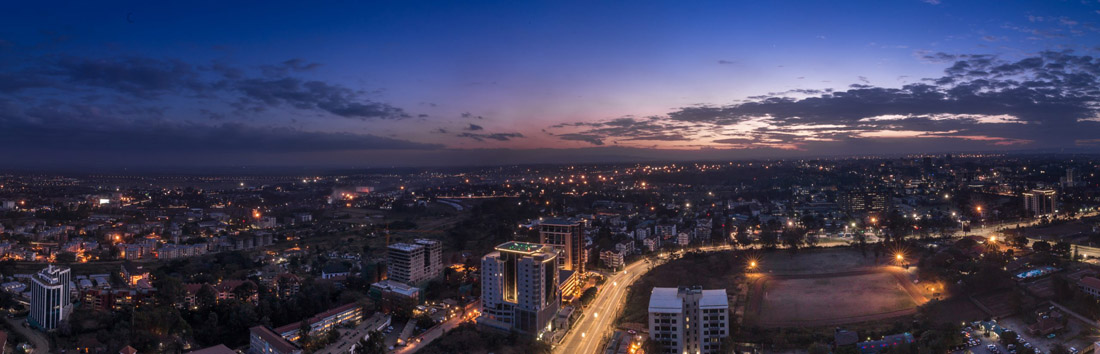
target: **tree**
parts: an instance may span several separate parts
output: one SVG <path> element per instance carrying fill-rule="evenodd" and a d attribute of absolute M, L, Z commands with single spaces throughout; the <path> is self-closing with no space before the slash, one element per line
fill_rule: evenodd
<path fill-rule="evenodd" d="M 812 354 L 826 354 L 830 353 L 830 349 L 827 345 L 819 343 L 812 343 L 807 350 L 807 353 Z"/>
<path fill-rule="evenodd" d="M 579 299 L 582 304 L 586 305 L 592 301 L 595 297 L 598 291 L 596 287 L 590 287 L 583 292 Z"/>
<path fill-rule="evenodd" d="M 763 229 L 760 235 L 760 242 L 764 247 L 769 248 L 774 248 L 778 243 L 778 234 L 776 231 L 769 229 Z"/>
<path fill-rule="evenodd" d="M 738 245 L 742 247 L 746 247 L 751 246 L 753 241 L 746 231 L 744 227 L 739 227 L 737 232 L 735 234 L 734 238 Z"/>
<path fill-rule="evenodd" d="M 299 338 L 299 344 L 304 347 L 307 347 L 311 341 L 310 334 L 311 327 L 307 321 L 300 321 L 299 330 L 298 328 Z"/>
<path fill-rule="evenodd" d="M 1018 343 L 1018 334 L 1013 331 L 1004 331 L 1000 336 L 1001 342 L 1005 345 L 1013 345 Z"/>
<path fill-rule="evenodd" d="M 1027 246 L 1028 242 L 1029 242 L 1026 236 L 1021 234 L 1013 236 L 1010 239 L 1010 243 L 1014 246 L 1020 248 Z"/>
<path fill-rule="evenodd" d="M 805 238 L 805 243 L 808 247 L 812 248 L 817 246 L 819 242 L 819 239 L 817 235 L 811 235 L 807 234 Z"/>
<path fill-rule="evenodd" d="M 166 276 L 161 276 L 156 278 L 153 283 L 154 286 L 157 290 L 156 295 L 158 302 L 162 305 L 173 305 L 181 302 L 184 297 L 185 289 L 182 281 L 178 277 Z"/>
<path fill-rule="evenodd" d="M 198 307 L 203 308 L 209 308 L 215 305 L 217 301 L 217 296 L 216 291 L 211 285 L 207 284 L 203 284 L 200 288 L 196 293 L 196 303 Z"/>
<path fill-rule="evenodd" d="M 1050 252 L 1052 248 L 1051 244 L 1049 242 L 1043 241 L 1037 241 L 1032 244 L 1032 246 L 1034 251 L 1043 253 Z"/>
<path fill-rule="evenodd" d="M 1068 243 L 1063 241 L 1059 241 L 1051 247 L 1051 252 L 1059 256 L 1059 257 L 1066 258 L 1069 254 L 1071 250 L 1071 245 Z"/>
<path fill-rule="evenodd" d="M 384 354 L 385 352 L 384 337 L 382 333 L 377 331 L 370 331 L 365 337 L 360 339 L 355 348 L 355 354 Z"/>
<path fill-rule="evenodd" d="M 69 264 L 76 262 L 76 255 L 71 252 L 64 251 L 59 253 L 55 254 L 55 259 L 58 263 Z"/>
<path fill-rule="evenodd" d="M 796 250 L 800 247 L 803 242 L 805 238 L 806 233 L 804 229 L 800 228 L 788 228 L 783 231 L 782 236 L 783 244 L 792 250 Z"/>

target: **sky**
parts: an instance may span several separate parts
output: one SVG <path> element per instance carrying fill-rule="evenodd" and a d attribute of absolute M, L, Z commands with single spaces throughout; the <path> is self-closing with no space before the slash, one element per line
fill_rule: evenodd
<path fill-rule="evenodd" d="M 0 11 L 0 152 L 0 164 L 25 167 L 256 166 L 355 167 L 765 158 L 985 151 L 1061 151 L 1100 152 L 1100 1 L 1025 1 L 898 0 L 894 1 L 730 1 L 514 2 L 447 1 L 217 2 L 22 2 Z"/>

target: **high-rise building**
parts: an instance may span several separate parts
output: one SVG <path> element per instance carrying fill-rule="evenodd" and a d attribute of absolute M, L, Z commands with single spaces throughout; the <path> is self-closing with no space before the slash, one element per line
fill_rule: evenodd
<path fill-rule="evenodd" d="M 418 239 L 411 243 L 396 243 L 388 247 L 387 260 L 387 271 L 389 279 L 415 286 L 428 280 L 438 277 L 442 272 L 442 243 L 436 240 Z"/>
<path fill-rule="evenodd" d="M 477 324 L 503 330 L 514 330 L 539 337 L 551 330 L 552 321 L 560 307 L 561 293 L 558 284 L 557 252 L 547 245 L 513 241 L 496 246 L 495 251 L 482 258 L 482 310 Z"/>
<path fill-rule="evenodd" d="M 662 350 L 657 353 L 671 354 L 720 353 L 722 339 L 729 335 L 729 305 L 725 289 L 705 290 L 698 286 L 693 287 L 665 288 L 656 287 L 652 289 L 649 305 L 649 337 L 661 345 Z"/>
<path fill-rule="evenodd" d="M 1061 180 L 1061 184 L 1063 188 L 1070 188 L 1075 187 L 1077 183 L 1075 173 L 1075 168 L 1067 168 L 1065 175 Z"/>
<path fill-rule="evenodd" d="M 562 250 L 558 261 L 561 268 L 567 270 L 575 271 L 583 277 L 585 273 L 585 265 L 587 261 L 587 253 L 584 246 L 584 230 L 583 223 L 577 219 L 548 219 L 540 223 L 540 243 L 556 246 Z"/>
<path fill-rule="evenodd" d="M 30 311 L 27 318 L 29 324 L 37 328 L 49 330 L 55 329 L 59 323 L 67 318 L 71 311 L 70 292 L 70 268 L 51 265 L 39 272 L 32 275 L 30 306 Z"/>
<path fill-rule="evenodd" d="M 1053 214 L 1056 209 L 1056 193 L 1054 190 L 1046 189 L 1037 189 L 1024 193 L 1024 208 L 1026 212 L 1033 216 L 1040 216 Z"/>
<path fill-rule="evenodd" d="M 866 190 L 855 190 L 838 193 L 838 198 L 837 202 L 839 207 L 846 212 L 851 213 L 878 212 L 887 210 L 887 199 L 886 194 L 878 191 Z"/>

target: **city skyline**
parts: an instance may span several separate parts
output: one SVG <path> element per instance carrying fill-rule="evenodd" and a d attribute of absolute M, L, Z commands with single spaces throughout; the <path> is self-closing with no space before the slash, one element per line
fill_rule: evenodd
<path fill-rule="evenodd" d="M 988 4 L 916 0 L 885 5 L 870 1 L 839 4 L 785 3 L 610 4 L 376 3 L 320 7 L 280 3 L 256 5 L 71 4 L 62 8 L 24 3 L 0 16 L 7 25 L 0 33 L 0 129 L 4 148 L 23 152 L 3 157 L 5 165 L 26 167 L 275 166 L 356 167 L 717 159 L 1017 150 L 1095 152 L 1100 147 L 1097 103 L 1100 62 L 1096 59 L 1100 3 L 1064 2 L 1035 7 L 1025 3 Z"/>

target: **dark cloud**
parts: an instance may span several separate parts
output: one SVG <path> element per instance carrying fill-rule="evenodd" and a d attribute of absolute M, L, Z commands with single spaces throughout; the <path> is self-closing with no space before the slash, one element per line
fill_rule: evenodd
<path fill-rule="evenodd" d="M 589 143 L 595 145 L 604 145 L 603 138 L 597 135 L 589 134 L 584 134 L 568 133 L 566 134 L 561 134 L 556 136 L 560 139 L 570 141 L 580 141 Z"/>
<path fill-rule="evenodd" d="M 466 119 L 483 119 L 483 117 L 478 115 L 475 115 L 469 112 L 465 112 L 460 115 L 460 117 Z"/>
<path fill-rule="evenodd" d="M 455 136 L 463 138 L 467 138 L 478 141 L 492 140 L 501 141 L 509 141 L 513 139 L 520 138 L 525 138 L 521 133 L 491 133 L 483 134 L 464 132 Z"/>
<path fill-rule="evenodd" d="M 824 92 L 787 92 L 751 97 L 749 101 L 724 106 L 704 105 L 680 108 L 662 116 L 643 119 L 619 118 L 602 122 L 552 125 L 552 133 L 560 139 L 598 144 L 610 139 L 623 141 L 642 140 L 666 141 L 701 140 L 701 136 L 717 133 L 711 143 L 795 148 L 828 143 L 850 143 L 872 139 L 947 139 L 991 146 L 1057 147 L 1076 140 L 1089 141 L 1100 134 L 1100 101 L 1100 59 L 1066 52 L 1044 52 L 1035 56 L 1014 60 L 1005 60 L 987 55 L 960 55 L 941 53 L 921 54 L 929 60 L 952 60 L 942 76 L 895 88 L 853 83 L 847 90 Z M 789 97 L 794 93 L 811 95 L 803 98 Z"/>
<path fill-rule="evenodd" d="M 113 59 L 92 59 L 73 57 L 66 57 L 57 61 L 52 68 L 45 70 L 49 74 L 56 74 L 72 83 L 115 90 L 143 98 L 153 98 L 167 93 L 202 92 L 210 87 L 200 79 L 199 73 L 189 64 L 179 60 L 165 60 L 136 57 Z"/>
<path fill-rule="evenodd" d="M 465 130 L 472 131 L 479 131 L 483 130 L 483 127 L 475 124 L 469 124 L 469 126 L 465 128 Z"/>
<path fill-rule="evenodd" d="M 342 86 L 332 85 L 319 81 L 305 81 L 290 77 L 278 79 L 251 79 L 241 80 L 235 83 L 234 88 L 250 99 L 261 102 L 270 106 L 279 106 L 286 105 L 299 109 L 315 109 L 325 111 L 335 115 L 348 118 L 371 119 L 397 119 L 411 117 L 403 109 L 378 102 L 373 102 L 362 99 L 357 92 Z"/>
<path fill-rule="evenodd" d="M 264 65 L 260 67 L 261 71 L 265 76 L 280 77 L 296 72 L 306 72 L 317 68 L 322 65 L 318 63 L 308 62 L 306 60 L 299 58 L 293 58 L 275 65 Z"/>
<path fill-rule="evenodd" d="M 419 143 L 365 134 L 312 132 L 289 128 L 248 126 L 237 122 L 212 125 L 154 119 L 139 120 L 113 119 L 105 116 L 119 113 L 112 110 L 86 108 L 82 111 L 72 107 L 52 108 L 41 106 L 30 109 L 22 114 L 11 107 L 0 104 L 0 145 L 6 149 L 19 149 L 26 146 L 37 146 L 46 149 L 80 151 L 85 150 L 118 151 L 221 153 L 254 152 L 307 152 L 353 150 L 438 149 L 440 145 Z"/>
<path fill-rule="evenodd" d="M 722 59 L 724 60 L 718 60 L 717 63 L 721 65 L 730 65 L 738 63 L 736 61 L 726 60 Z"/>
<path fill-rule="evenodd" d="M 294 77 L 285 75 L 312 70 L 320 65 L 300 59 L 291 59 L 275 65 L 261 66 L 264 77 L 249 77 L 245 70 L 217 61 L 197 67 L 180 60 L 137 57 L 128 57 L 95 59 L 68 56 L 58 59 L 43 59 L 39 67 L 0 69 L 0 93 L 14 94 L 29 89 L 49 87 L 69 91 L 92 89 L 103 89 L 146 100 L 158 99 L 165 95 L 174 95 L 197 98 L 215 98 L 227 100 L 236 108 L 236 113 L 261 112 L 273 107 L 289 106 L 297 109 L 323 111 L 340 117 L 360 119 L 395 119 L 411 117 L 403 109 L 368 99 L 363 92 L 340 85 Z"/>

